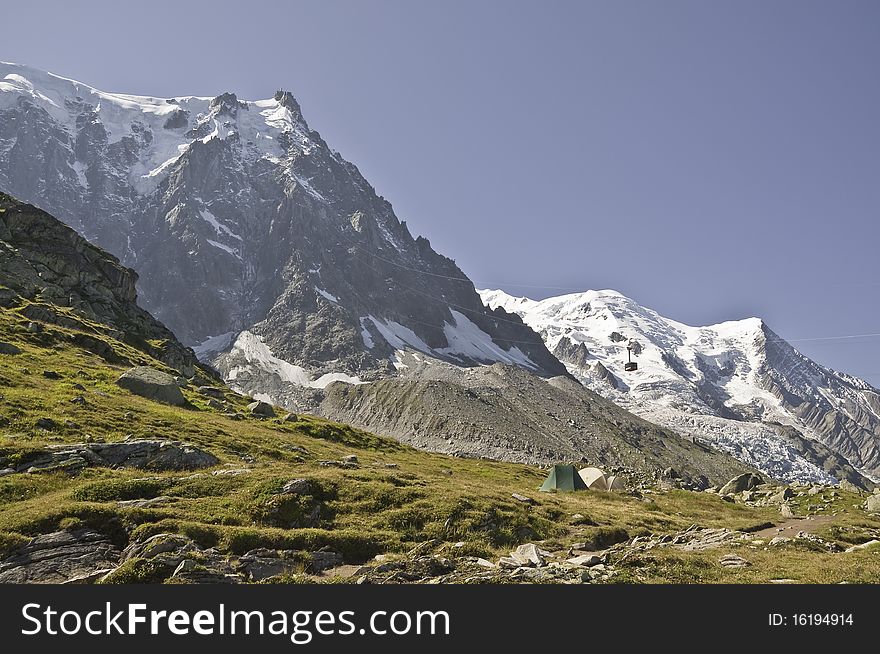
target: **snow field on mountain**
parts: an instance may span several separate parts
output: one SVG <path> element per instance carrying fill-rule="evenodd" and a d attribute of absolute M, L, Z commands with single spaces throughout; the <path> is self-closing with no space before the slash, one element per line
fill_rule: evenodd
<path fill-rule="evenodd" d="M 363 383 L 358 377 L 340 373 L 327 373 L 313 380 L 309 374 L 304 368 L 297 366 L 275 356 L 260 336 L 248 331 L 243 331 L 237 337 L 232 347 L 232 353 L 241 355 L 246 363 L 259 369 L 279 377 L 282 381 L 299 386 L 320 389 L 326 388 L 330 383 L 340 381 L 351 384 L 358 384 Z M 230 383 L 234 385 L 236 378 L 243 372 L 250 372 L 247 367 L 235 367 L 230 370 L 227 376 Z"/>

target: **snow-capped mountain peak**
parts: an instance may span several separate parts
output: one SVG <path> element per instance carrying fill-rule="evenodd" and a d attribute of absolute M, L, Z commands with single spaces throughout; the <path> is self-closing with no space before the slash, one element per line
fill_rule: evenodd
<path fill-rule="evenodd" d="M 72 138 L 78 137 L 86 120 L 102 132 L 108 146 L 128 139 L 134 147 L 134 160 L 126 172 L 129 182 L 140 196 L 151 192 L 171 172 L 173 164 L 196 143 L 206 144 L 213 139 L 222 140 L 237 136 L 243 151 L 252 158 L 277 162 L 287 155 L 286 142 L 292 139 L 305 154 L 314 146 L 298 103 L 289 92 L 279 91 L 270 99 L 242 102 L 232 92 L 213 97 L 186 96 L 163 98 L 104 92 L 82 83 L 22 65 L 0 62 L 0 110 L 13 107 L 24 97 L 44 111 Z M 90 163 L 77 157 L 72 167 L 87 168 Z"/>
<path fill-rule="evenodd" d="M 748 400 L 731 373 L 735 367 L 741 375 L 748 375 L 759 366 L 756 342 L 763 336 L 764 324 L 759 318 L 752 318 L 702 327 L 694 327 L 666 318 L 614 290 L 590 291 L 570 294 L 538 301 L 510 296 L 501 291 L 479 291 L 488 306 L 501 308 L 519 315 L 542 335 L 550 350 L 580 351 L 580 365 L 600 364 L 617 376 L 617 386 L 635 393 L 648 392 L 669 402 L 684 402 L 685 407 L 701 401 L 697 393 L 689 391 L 694 383 L 715 373 L 718 378 L 730 377 L 730 402 Z M 623 375 L 623 368 L 630 356 L 639 364 L 639 376 Z"/>
<path fill-rule="evenodd" d="M 549 348 L 583 384 L 646 418 L 683 433 L 705 437 L 734 450 L 764 448 L 774 440 L 778 467 L 773 473 L 794 478 L 820 478 L 828 472 L 792 464 L 788 448 L 777 433 L 760 425 L 787 426 L 831 448 L 857 467 L 872 475 L 880 474 L 880 394 L 865 382 L 816 364 L 778 336 L 759 317 L 694 327 L 668 318 L 615 291 L 588 291 L 539 300 L 511 296 L 499 290 L 482 290 L 481 296 L 486 305 L 518 315 L 542 336 Z M 625 371 L 625 364 L 631 360 L 639 364 L 636 371 Z M 771 455 L 752 456 L 755 463 Z"/>

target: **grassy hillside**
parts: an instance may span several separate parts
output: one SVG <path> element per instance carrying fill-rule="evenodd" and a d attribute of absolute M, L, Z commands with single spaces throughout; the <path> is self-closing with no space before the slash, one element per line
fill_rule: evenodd
<path fill-rule="evenodd" d="M 535 492 L 545 475 L 542 470 L 521 465 L 453 458 L 414 450 L 395 441 L 305 415 L 289 422 L 252 418 L 245 407 L 251 399 L 225 392 L 226 409 L 213 408 L 193 384 L 182 389 L 190 406 L 175 408 L 136 397 L 114 383 L 127 366 L 108 363 L 107 359 L 164 367 L 142 352 L 113 339 L 102 336 L 112 355 L 99 356 L 72 344 L 79 329 L 45 324 L 39 334 L 28 331 L 29 320 L 19 307 L 0 310 L 0 341 L 19 347 L 20 354 L 0 354 L 0 468 L 27 461 L 47 445 L 143 438 L 183 440 L 216 455 L 227 474 L 202 474 L 89 467 L 74 476 L 64 472 L 8 474 L 0 478 L 0 557 L 5 557 L 38 534 L 87 526 L 109 536 L 119 548 L 156 533 L 182 534 L 229 557 L 260 547 L 311 551 L 326 546 L 342 555 L 346 563 L 359 564 L 378 554 L 404 555 L 414 548 L 451 557 L 476 556 L 495 559 L 522 543 L 544 541 L 545 550 L 564 548 L 575 542 L 593 542 L 599 549 L 633 537 L 676 533 L 693 525 L 750 530 L 781 520 L 778 509 L 725 502 L 716 495 L 683 491 L 658 492 L 645 497 L 588 492 L 549 494 Z M 765 581 L 783 576 L 805 582 L 876 581 L 880 576 L 880 557 L 876 548 L 850 553 L 829 553 L 795 545 L 768 551 L 747 542 L 736 547 L 748 550 L 754 565 L 745 569 L 726 569 L 716 563 L 722 551 L 688 552 L 657 550 L 622 561 L 610 581 Z M 864 499 L 841 490 L 824 511 L 831 518 L 821 535 L 846 546 L 880 533 L 880 521 L 853 507 Z M 313 491 L 308 496 L 277 493 L 287 481 L 299 478 L 310 480 Z M 114 577 L 125 582 L 150 578 L 143 570 L 131 565 Z M 163 497 L 162 504 L 147 507 L 125 506 L 118 502 Z M 357 469 L 320 464 L 356 454 Z M 535 498 L 533 506 L 512 498 L 512 492 Z M 55 428 L 37 427 L 42 418 L 51 418 Z M 223 417 L 232 406 L 242 419 Z"/>

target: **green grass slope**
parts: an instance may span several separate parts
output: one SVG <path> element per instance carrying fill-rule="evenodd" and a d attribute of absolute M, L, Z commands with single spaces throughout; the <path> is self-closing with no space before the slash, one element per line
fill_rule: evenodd
<path fill-rule="evenodd" d="M 693 525 L 748 530 L 781 520 L 778 509 L 723 502 L 717 495 L 682 491 L 656 492 L 648 498 L 593 492 L 548 494 L 536 492 L 545 472 L 522 465 L 455 458 L 418 451 L 393 440 L 307 415 L 290 422 L 252 418 L 245 409 L 250 399 L 228 391 L 224 401 L 246 417 L 236 420 L 225 416 L 191 385 L 182 389 L 190 406 L 175 408 L 140 398 L 116 386 L 115 381 L 129 365 L 144 364 L 172 372 L 143 352 L 105 335 L 91 334 L 106 345 L 98 355 L 76 344 L 89 326 L 71 312 L 66 326 L 44 324 L 40 333 L 29 332 L 25 306 L 0 309 L 0 341 L 19 347 L 20 354 L 0 354 L 0 468 L 23 462 L 47 445 L 121 440 L 127 437 L 172 439 L 194 444 L 221 459 L 215 470 L 248 470 L 239 474 L 214 475 L 89 467 L 77 475 L 58 472 L 0 476 L 0 560 L 35 535 L 86 525 L 110 536 L 118 548 L 154 533 L 179 533 L 224 554 L 238 555 L 258 547 L 314 550 L 326 546 L 342 554 L 346 563 L 359 564 L 378 554 L 401 555 L 430 540 L 430 551 L 450 556 L 501 557 L 520 543 L 544 541 L 547 549 L 584 541 L 604 546 L 633 537 L 674 533 Z M 876 582 L 880 577 L 878 548 L 843 554 L 792 546 L 772 550 L 749 544 L 753 566 L 736 571 L 715 563 L 724 550 L 689 552 L 657 550 L 621 561 L 615 581 L 760 582 L 783 577 L 805 582 Z M 829 518 L 822 535 L 845 546 L 880 532 L 880 521 L 856 507 L 864 498 L 838 490 L 835 501 L 823 508 Z M 278 495 L 285 481 L 307 478 L 316 490 L 309 496 Z M 119 506 L 119 501 L 167 497 L 163 504 L 147 508 Z M 351 469 L 320 464 L 355 454 L 360 467 Z M 57 427 L 48 431 L 37 426 L 41 418 L 50 418 Z M 512 492 L 535 498 L 533 506 L 513 499 Z M 116 578 L 130 582 L 149 578 L 121 574 Z"/>

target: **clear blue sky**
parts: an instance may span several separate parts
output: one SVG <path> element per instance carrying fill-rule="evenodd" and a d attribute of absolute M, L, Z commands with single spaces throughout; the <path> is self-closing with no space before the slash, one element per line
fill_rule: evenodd
<path fill-rule="evenodd" d="M 880 231 L 880 2 L 798 0 L 543 2 L 372 1 L 202 2 L 2 2 L 3 28 L 0 59 L 35 65 L 107 90 L 163 96 L 233 92 L 250 99 L 270 96 L 280 86 L 295 92 L 312 127 L 361 170 L 416 234 L 424 234 L 480 284 L 536 297 L 589 288 L 615 288 L 670 317 L 696 325 L 758 314 L 787 339 L 880 332 L 878 241 Z M 880 383 L 880 338 L 797 342 L 800 349 L 821 362 Z"/>

